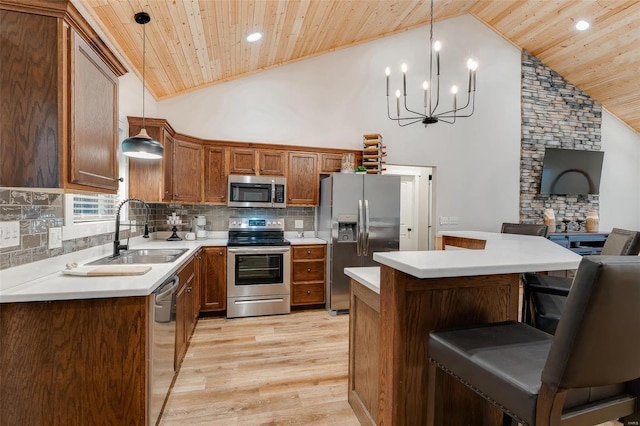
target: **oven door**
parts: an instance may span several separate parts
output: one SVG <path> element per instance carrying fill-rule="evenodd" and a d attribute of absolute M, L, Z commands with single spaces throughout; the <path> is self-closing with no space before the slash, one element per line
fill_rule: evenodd
<path fill-rule="evenodd" d="M 227 297 L 290 295 L 290 246 L 279 247 L 231 247 L 227 249 L 228 256 L 227 263 Z"/>

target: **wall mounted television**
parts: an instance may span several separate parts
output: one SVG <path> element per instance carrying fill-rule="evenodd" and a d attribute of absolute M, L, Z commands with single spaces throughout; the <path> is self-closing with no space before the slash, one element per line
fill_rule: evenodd
<path fill-rule="evenodd" d="M 543 165 L 542 175 L 539 194 L 574 195 L 599 194 L 599 189 L 604 152 L 553 148 L 546 148 Z"/>

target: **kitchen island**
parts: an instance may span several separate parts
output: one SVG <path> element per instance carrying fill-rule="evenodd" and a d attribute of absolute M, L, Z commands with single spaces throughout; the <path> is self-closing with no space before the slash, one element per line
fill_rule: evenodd
<path fill-rule="evenodd" d="M 349 379 L 349 401 L 361 423 L 393 426 L 426 424 L 427 414 L 433 413 L 437 425 L 501 424 L 501 412 L 444 373 L 438 372 L 435 383 L 438 390 L 434 407 L 426 407 L 428 378 L 427 339 L 431 330 L 476 323 L 518 320 L 519 274 L 523 272 L 576 269 L 580 261 L 580 256 L 541 237 L 468 231 L 442 233 L 445 251 L 396 252 L 374 253 L 374 259 L 382 265 L 378 268 L 348 268 L 344 271 L 351 279 Z"/>

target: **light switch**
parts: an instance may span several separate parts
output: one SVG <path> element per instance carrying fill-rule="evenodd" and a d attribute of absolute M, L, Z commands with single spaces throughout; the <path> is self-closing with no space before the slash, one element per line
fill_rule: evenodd
<path fill-rule="evenodd" d="M 0 222 L 0 248 L 12 247 L 20 245 L 20 225 L 19 221 L 13 221 L 11 222 Z"/>
<path fill-rule="evenodd" d="M 51 227 L 53 228 L 49 228 L 48 241 L 48 248 L 50 249 L 61 248 L 62 246 L 62 228 L 60 227 Z"/>
<path fill-rule="evenodd" d="M 304 229 L 303 220 L 295 220 L 295 229 Z"/>
<path fill-rule="evenodd" d="M 445 225 L 449 224 L 449 217 L 445 216 L 441 216 L 440 215 L 439 220 L 440 225 Z"/>

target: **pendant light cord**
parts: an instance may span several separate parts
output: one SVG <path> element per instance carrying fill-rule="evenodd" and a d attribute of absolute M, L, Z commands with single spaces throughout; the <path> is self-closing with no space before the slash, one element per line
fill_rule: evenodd
<path fill-rule="evenodd" d="M 146 51 L 146 24 L 143 24 L 143 55 L 142 90 L 142 129 L 145 129 L 145 69 L 146 63 L 145 65 Z"/>

